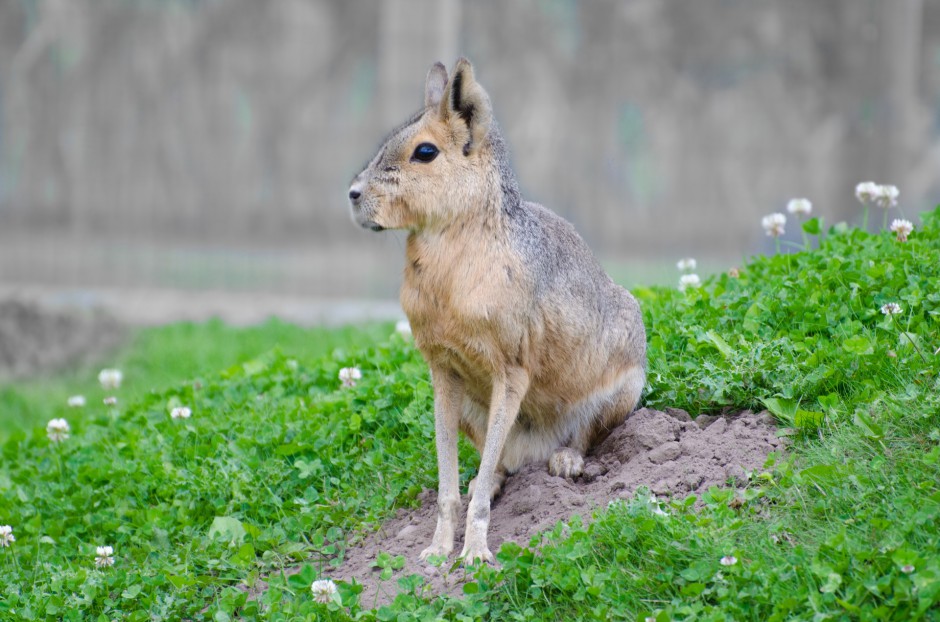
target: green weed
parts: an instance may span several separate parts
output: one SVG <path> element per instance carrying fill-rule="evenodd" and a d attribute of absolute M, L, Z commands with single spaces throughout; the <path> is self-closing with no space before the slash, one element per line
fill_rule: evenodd
<path fill-rule="evenodd" d="M 310 584 L 330 578 L 348 543 L 435 484 L 431 387 L 426 367 L 411 342 L 382 325 L 364 333 L 323 332 L 321 350 L 295 351 L 292 340 L 310 336 L 281 325 L 260 329 L 252 346 L 213 354 L 198 352 L 211 338 L 236 340 L 226 327 L 181 327 L 176 350 L 158 337 L 124 353 L 125 382 L 113 407 L 104 405 L 89 371 L 0 392 L 6 436 L 0 448 L 0 524 L 12 526 L 16 540 L 0 550 L 0 618 L 34 620 L 348 620 L 927 620 L 940 618 L 940 305 L 940 208 L 902 243 L 892 236 L 806 222 L 806 233 L 817 237 L 817 250 L 752 260 L 736 277 L 719 274 L 681 292 L 664 288 L 639 289 L 650 339 L 648 405 L 682 407 L 694 413 L 767 407 L 792 431 L 794 443 L 786 456 L 772 455 L 742 490 L 712 488 L 700 498 L 674 499 L 660 513 L 645 493 L 597 512 L 588 523 L 575 518 L 521 547 L 508 543 L 497 553 L 500 567 L 479 569 L 461 599 L 416 597 L 419 579 L 399 576 L 400 560 L 382 557 L 379 570 L 403 589 L 393 604 L 373 610 L 359 599 L 361 585 L 338 582 L 336 595 L 316 601 Z M 45 422 L 56 416 L 69 418 L 70 438 L 55 443 L 46 437 Z M 294 335 L 280 351 L 255 354 L 274 335 Z M 114 565 L 96 567 L 96 546 L 113 546 Z M 344 387 L 338 373 L 347 366 L 363 372 L 355 386 Z M 473 475 L 474 452 L 462 445 L 463 482 Z M 65 396 L 82 392 L 89 396 L 85 409 L 67 409 Z M 173 418 L 174 408 L 190 407 L 191 418 Z M 219 374 L 222 357 L 239 361 Z M 887 303 L 897 303 L 900 314 L 882 313 Z M 288 576 L 281 570 L 299 564 L 300 572 Z"/>
<path fill-rule="evenodd" d="M 259 326 L 240 328 L 228 326 L 217 319 L 202 323 L 187 322 L 139 330 L 128 344 L 113 352 L 102 354 L 99 366 L 85 365 L 55 375 L 0 385 L 0 442 L 6 439 L 10 430 L 41 424 L 54 417 L 75 417 L 77 412 L 67 407 L 67 398 L 77 394 L 84 395 L 88 404 L 100 404 L 105 397 L 116 394 L 122 402 L 129 404 L 152 391 L 161 391 L 184 380 L 201 381 L 206 377 L 215 377 L 221 369 L 256 357 L 277 346 L 284 355 L 311 360 L 328 353 L 337 347 L 352 348 L 363 347 L 387 336 L 387 327 L 371 326 L 338 329 L 302 328 L 273 319 Z M 120 391 L 107 391 L 98 385 L 96 378 L 101 367 L 116 367 L 123 371 L 125 381 Z"/>

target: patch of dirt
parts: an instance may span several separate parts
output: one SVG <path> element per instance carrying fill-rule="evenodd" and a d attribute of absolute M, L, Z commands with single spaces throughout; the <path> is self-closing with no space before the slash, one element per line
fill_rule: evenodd
<path fill-rule="evenodd" d="M 744 481 L 745 472 L 761 468 L 769 452 L 784 450 L 785 440 L 777 437 L 773 416 L 766 412 L 755 414 L 748 411 L 728 417 L 701 415 L 693 421 L 687 412 L 672 408 L 663 412 L 645 408 L 637 411 L 586 458 L 584 475 L 573 481 L 549 475 L 544 464 L 526 466 L 507 480 L 502 494 L 492 505 L 488 543 L 494 554 L 506 540 L 526 547 L 532 536 L 576 515 L 588 520 L 593 509 L 605 507 L 612 500 L 631 497 L 638 488 L 645 485 L 654 494 L 665 498 L 699 494 L 714 485 L 724 485 L 731 479 Z M 421 506 L 414 510 L 402 511 L 359 544 L 347 550 L 343 564 L 329 572 L 331 579 L 355 580 L 365 587 L 359 601 L 365 606 L 387 604 L 397 593 L 396 578 L 417 574 L 426 578 L 428 594 L 460 594 L 464 576 L 462 568 L 448 574 L 456 554 L 462 549 L 467 499 L 465 495 L 458 525 L 455 552 L 440 569 L 418 561 L 419 552 L 430 543 L 436 524 L 436 491 L 426 491 L 420 496 Z M 373 565 L 379 552 L 406 558 L 405 566 L 388 581 L 379 581 L 380 570 Z"/>
<path fill-rule="evenodd" d="M 113 318 L 100 312 L 82 311 L 50 310 L 32 302 L 12 299 L 0 301 L 0 380 L 14 379 L 50 371 L 70 365 L 95 361 L 122 342 L 125 334 L 123 327 Z"/>

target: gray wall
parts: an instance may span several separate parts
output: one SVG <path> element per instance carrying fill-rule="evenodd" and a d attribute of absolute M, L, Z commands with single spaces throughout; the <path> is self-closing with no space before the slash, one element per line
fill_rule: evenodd
<path fill-rule="evenodd" d="M 492 98 L 525 192 L 572 220 L 598 253 L 613 260 L 672 261 L 681 255 L 736 257 L 768 248 L 758 221 L 794 196 L 808 196 L 828 221 L 858 218 L 853 185 L 868 178 L 900 186 L 902 210 L 909 218 L 940 201 L 940 0 L 590 0 L 386 0 L 2 0 L 0 9 L 0 281 L 69 284 L 244 288 L 322 294 L 389 294 L 394 291 L 401 239 L 369 235 L 350 225 L 345 199 L 348 180 L 369 157 L 386 131 L 420 104 L 425 71 L 432 61 L 467 54 Z"/>

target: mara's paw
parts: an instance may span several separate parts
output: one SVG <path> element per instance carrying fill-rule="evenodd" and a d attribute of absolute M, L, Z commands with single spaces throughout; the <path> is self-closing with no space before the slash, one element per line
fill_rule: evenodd
<path fill-rule="evenodd" d="M 493 565 L 496 563 L 493 555 L 490 551 L 485 541 L 475 543 L 468 540 L 463 549 L 460 556 L 465 566 L 469 566 L 481 561 Z"/>
<path fill-rule="evenodd" d="M 568 447 L 561 447 L 556 450 L 549 459 L 548 464 L 549 473 L 556 476 L 567 478 L 574 478 L 582 474 L 584 465 L 583 457 L 580 453 L 573 449 Z"/>
<path fill-rule="evenodd" d="M 448 557 L 454 546 L 445 546 L 445 545 L 432 542 L 433 543 L 422 551 L 419 556 L 420 561 L 428 561 L 429 558 L 434 557 Z"/>
<path fill-rule="evenodd" d="M 503 485 L 505 482 L 507 476 L 503 473 L 498 472 L 494 474 L 494 481 L 491 488 L 490 499 L 492 502 L 502 491 Z M 468 497 L 473 499 L 476 487 L 477 478 L 473 478 L 469 483 L 468 490 Z"/>

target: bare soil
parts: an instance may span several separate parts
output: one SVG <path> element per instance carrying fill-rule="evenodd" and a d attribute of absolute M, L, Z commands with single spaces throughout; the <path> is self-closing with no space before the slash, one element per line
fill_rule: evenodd
<path fill-rule="evenodd" d="M 0 380 L 14 379 L 46 372 L 75 364 L 92 362 L 121 343 L 125 336 L 125 331 L 121 324 L 109 315 L 97 311 L 53 310 L 32 302 L 15 299 L 0 299 Z"/>
<path fill-rule="evenodd" d="M 584 475 L 573 481 L 549 475 L 544 464 L 527 466 L 507 480 L 503 493 L 492 505 L 488 543 L 494 552 L 507 540 L 526 547 L 533 536 L 577 515 L 589 521 L 592 511 L 620 498 L 630 497 L 643 485 L 658 497 L 668 498 L 700 493 L 712 486 L 745 481 L 745 472 L 760 469 L 771 451 L 785 450 L 785 439 L 778 437 L 773 416 L 766 412 L 755 414 L 749 411 L 723 417 L 703 415 L 693 420 L 685 411 L 668 408 L 665 412 L 644 408 L 637 411 L 586 458 Z M 465 577 L 462 568 L 453 569 L 453 558 L 461 550 L 467 498 L 460 516 L 454 555 L 439 568 L 418 561 L 419 552 L 430 542 L 436 523 L 436 492 L 427 490 L 420 496 L 421 506 L 414 510 L 400 510 L 396 516 L 346 552 L 342 565 L 329 571 L 330 579 L 355 580 L 365 588 L 360 601 L 367 606 L 389 603 L 397 593 L 397 578 L 415 574 L 425 577 L 424 594 L 460 594 Z M 387 581 L 381 581 L 375 558 L 382 552 L 404 556 L 406 565 Z"/>

